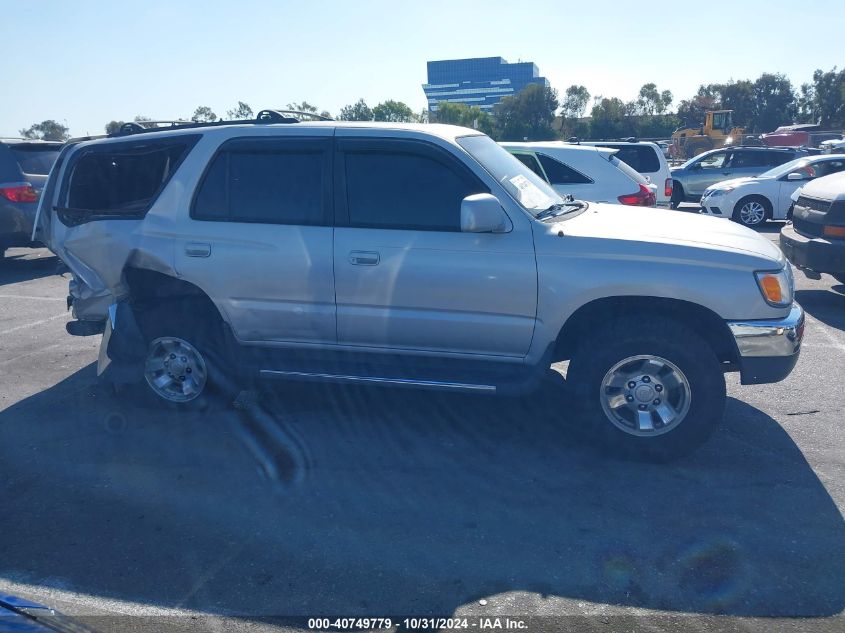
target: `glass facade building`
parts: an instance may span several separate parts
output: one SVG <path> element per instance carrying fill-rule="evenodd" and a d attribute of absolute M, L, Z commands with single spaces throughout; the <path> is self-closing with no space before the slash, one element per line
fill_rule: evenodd
<path fill-rule="evenodd" d="M 422 86 L 427 98 L 429 111 L 436 112 L 439 101 L 456 102 L 478 107 L 489 112 L 502 97 L 516 94 L 528 85 L 534 83 L 544 86 L 549 86 L 548 80 L 540 75 L 537 66 L 531 62 L 509 63 L 501 57 L 490 57 L 452 60 L 432 61 L 427 62 L 427 83 Z"/>

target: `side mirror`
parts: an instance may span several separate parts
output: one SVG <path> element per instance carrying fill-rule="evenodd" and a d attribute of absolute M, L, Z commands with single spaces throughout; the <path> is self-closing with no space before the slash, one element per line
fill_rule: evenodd
<path fill-rule="evenodd" d="M 497 198 L 491 194 L 484 193 L 467 196 L 461 201 L 461 231 L 476 233 L 505 233 L 512 230 L 512 224 Z"/>
<path fill-rule="evenodd" d="M 806 179 L 804 174 L 797 172 L 792 172 L 788 174 L 787 175 L 786 180 L 789 181 L 799 181 L 804 180 Z"/>

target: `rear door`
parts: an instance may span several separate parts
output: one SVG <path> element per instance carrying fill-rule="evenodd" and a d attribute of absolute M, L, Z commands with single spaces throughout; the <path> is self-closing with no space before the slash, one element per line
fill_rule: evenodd
<path fill-rule="evenodd" d="M 222 144 L 208 163 L 194 195 L 189 221 L 180 223 L 174 236 L 176 268 L 181 277 L 203 289 L 225 314 L 239 340 L 257 343 L 336 343 L 336 333 L 332 243 L 331 136 L 315 137 L 281 135 L 235 138 Z"/>
<path fill-rule="evenodd" d="M 486 185 L 454 154 L 426 140 L 357 138 L 354 130 L 337 130 L 337 226 L 335 230 L 335 266 L 338 342 L 347 345 L 398 350 L 521 357 L 527 353 L 532 337 L 536 312 L 537 276 L 530 226 L 514 221 L 514 230 L 501 234 L 465 233 L 460 231 L 460 204 L 465 196 L 489 191 Z"/>

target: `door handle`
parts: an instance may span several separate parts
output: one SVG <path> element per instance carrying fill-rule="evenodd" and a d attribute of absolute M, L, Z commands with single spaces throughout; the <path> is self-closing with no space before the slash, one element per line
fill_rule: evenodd
<path fill-rule="evenodd" d="M 189 242 L 185 246 L 185 252 L 187 256 L 205 258 L 209 257 L 211 252 L 211 245 L 207 243 Z"/>
<path fill-rule="evenodd" d="M 354 265 L 367 265 L 371 266 L 378 265 L 380 261 L 380 255 L 378 252 L 366 251 L 351 251 L 349 255 L 349 262 Z"/>

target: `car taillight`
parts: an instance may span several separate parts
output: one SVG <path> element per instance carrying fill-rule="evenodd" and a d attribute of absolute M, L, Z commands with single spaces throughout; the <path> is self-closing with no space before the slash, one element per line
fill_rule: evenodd
<path fill-rule="evenodd" d="M 621 204 L 635 206 L 656 206 L 656 196 L 649 188 L 642 184 L 639 184 L 639 189 L 636 193 L 620 196 L 619 195 L 618 200 Z"/>
<path fill-rule="evenodd" d="M 673 190 L 673 179 L 668 177 L 665 181 L 664 192 L 665 197 L 671 197 Z"/>
<path fill-rule="evenodd" d="M 36 202 L 38 199 L 38 194 L 29 183 L 25 183 L 19 185 L 0 187 L 0 195 L 12 202 Z"/>

